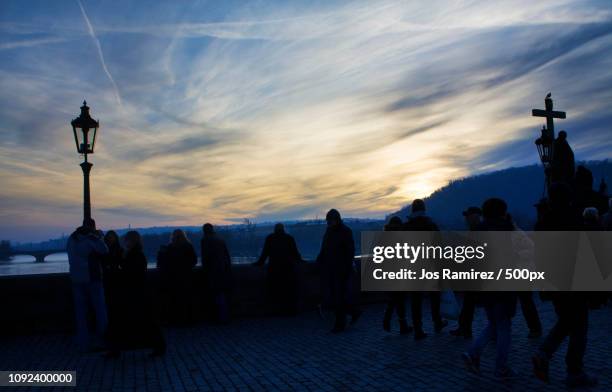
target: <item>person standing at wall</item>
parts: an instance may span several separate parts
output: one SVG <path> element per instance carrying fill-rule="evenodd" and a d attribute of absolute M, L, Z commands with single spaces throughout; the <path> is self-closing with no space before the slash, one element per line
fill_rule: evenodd
<path fill-rule="evenodd" d="M 124 284 L 124 307 L 125 311 L 124 328 L 124 340 L 120 348 L 152 348 L 151 356 L 160 356 L 166 353 L 166 343 L 157 319 L 153 310 L 151 294 L 147 282 L 147 260 L 143 252 L 143 247 L 140 234 L 133 230 L 127 232 L 124 238 L 125 246 L 125 252 L 121 266 Z M 111 355 L 118 355 L 118 347 Z"/>
<path fill-rule="evenodd" d="M 124 317 L 123 301 L 124 295 L 121 265 L 124 251 L 121 245 L 119 237 L 115 231 L 111 230 L 104 235 L 104 241 L 109 251 L 107 254 L 102 256 L 103 279 L 105 296 L 108 318 L 107 341 L 110 348 L 118 345 L 121 339 L 121 332 L 124 326 L 122 324 Z"/>
<path fill-rule="evenodd" d="M 158 253 L 157 260 L 157 267 L 159 272 L 160 286 L 160 301 L 162 305 L 162 312 L 164 320 L 172 324 L 183 325 L 187 324 L 191 321 L 192 299 L 192 276 L 193 268 L 197 262 L 197 257 L 193 246 L 187 237 L 184 231 L 180 229 L 173 230 L 169 244 L 161 247 Z"/>
<path fill-rule="evenodd" d="M 265 265 L 266 260 L 269 259 L 267 271 L 267 288 L 268 300 L 273 308 L 273 312 L 285 315 L 295 315 L 297 311 L 297 282 L 296 269 L 297 265 L 302 259 L 294 239 L 291 235 L 287 234 L 282 223 L 277 223 L 274 228 L 274 232 L 266 237 L 264 245 L 260 256 L 255 265 L 261 266 Z"/>
<path fill-rule="evenodd" d="M 354 259 L 355 247 L 352 230 L 344 224 L 340 214 L 336 209 L 330 209 L 326 216 L 327 226 L 317 258 L 317 262 L 322 268 L 325 283 L 329 293 L 329 302 L 335 313 L 335 323 L 331 333 L 338 333 L 344 331 L 346 327 L 346 315 L 351 314 L 351 324 L 355 323 L 361 315 L 361 311 L 354 307 L 350 281 L 353 277 L 354 269 Z"/>
<path fill-rule="evenodd" d="M 76 344 L 81 351 L 100 350 L 104 348 L 104 336 L 106 332 L 108 322 L 102 277 L 102 268 L 100 262 L 100 257 L 108 253 L 108 249 L 103 240 L 96 230 L 94 220 L 84 222 L 83 226 L 79 227 L 70 236 L 67 243 L 67 249 L 74 304 L 76 327 Z M 87 315 L 90 307 L 94 310 L 96 331 L 90 336 L 88 329 Z"/>
<path fill-rule="evenodd" d="M 203 237 L 201 241 L 201 254 L 204 277 L 206 288 L 214 303 L 216 321 L 226 325 L 230 321 L 229 306 L 230 293 L 233 285 L 231 258 L 228 249 L 224 240 L 217 235 L 212 224 L 208 223 L 203 225 Z"/>

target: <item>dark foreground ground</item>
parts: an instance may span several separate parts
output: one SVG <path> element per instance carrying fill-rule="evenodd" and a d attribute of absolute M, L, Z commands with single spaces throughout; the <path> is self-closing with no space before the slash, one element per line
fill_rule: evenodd
<path fill-rule="evenodd" d="M 521 377 L 502 383 L 493 377 L 494 346 L 488 347 L 483 357 L 483 376 L 467 374 L 459 357 L 470 341 L 449 336 L 447 332 L 438 335 L 432 334 L 423 341 L 415 342 L 412 337 L 386 333 L 381 329 L 382 305 L 368 306 L 361 321 L 342 335 L 328 334 L 330 322 L 322 320 L 313 311 L 294 318 L 271 318 L 241 319 L 226 327 L 205 325 L 187 328 L 166 329 L 169 348 L 165 358 L 149 359 L 146 351 L 125 352 L 120 360 L 105 360 L 98 354 L 78 354 L 72 345 L 70 337 L 65 335 L 41 335 L 5 338 L 0 339 L 0 370 L 76 370 L 79 391 L 172 391 L 219 390 L 289 390 L 472 391 L 497 391 L 566 390 L 563 380 L 565 376 L 564 356 L 566 343 L 551 363 L 551 384 L 546 386 L 532 376 L 530 358 L 539 341 L 526 339 L 527 330 L 520 309 L 513 324 L 513 345 L 510 362 Z M 599 386 L 593 390 L 612 391 L 612 306 L 591 313 L 586 369 L 599 377 Z M 549 329 L 555 319 L 551 303 L 542 303 L 540 308 L 545 330 Z M 475 333 L 483 327 L 485 311 L 478 309 L 475 324 Z M 41 390 L 75 390 L 72 388 L 46 387 Z M 431 332 L 431 322 L 424 326 Z M 13 390 L 26 391 L 25 386 Z"/>

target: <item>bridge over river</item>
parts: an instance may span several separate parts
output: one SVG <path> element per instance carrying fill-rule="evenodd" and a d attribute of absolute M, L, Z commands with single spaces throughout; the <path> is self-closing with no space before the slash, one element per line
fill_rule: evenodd
<path fill-rule="evenodd" d="M 34 257 L 37 263 L 41 263 L 45 262 L 45 258 L 50 255 L 54 254 L 58 254 L 65 253 L 67 249 L 56 249 L 34 250 L 16 250 L 11 251 L 8 255 L 9 257 L 20 256 L 30 256 Z"/>

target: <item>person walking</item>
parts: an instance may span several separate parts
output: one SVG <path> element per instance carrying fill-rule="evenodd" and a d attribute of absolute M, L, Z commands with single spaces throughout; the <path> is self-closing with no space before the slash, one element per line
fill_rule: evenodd
<path fill-rule="evenodd" d="M 468 339 L 472 338 L 472 325 L 477 302 L 478 300 L 478 293 L 473 291 L 465 291 L 463 294 L 463 301 L 458 320 L 458 324 L 457 328 L 450 331 L 450 335 L 461 337 Z M 470 231 L 474 231 L 480 225 L 482 217 L 482 212 L 480 208 L 476 206 L 469 206 L 463 213 L 464 220 L 467 228 Z"/>
<path fill-rule="evenodd" d="M 413 327 L 408 325 L 406 318 L 406 310 L 405 306 L 406 296 L 406 292 L 402 291 L 388 292 L 389 298 L 386 307 L 383 320 L 383 329 L 389 333 L 391 330 L 391 319 L 394 312 L 397 314 L 400 328 L 400 334 L 405 335 L 410 333 L 413 331 Z M 403 225 L 400 217 L 393 216 L 383 230 L 388 231 L 402 231 Z"/>
<path fill-rule="evenodd" d="M 426 207 L 424 201 L 420 199 L 415 199 L 411 206 L 411 213 L 403 229 L 406 231 L 420 231 L 435 232 L 440 231 L 438 227 L 430 217 L 426 213 Z M 422 314 L 423 292 L 416 291 L 412 293 L 411 304 L 411 308 L 414 331 L 414 340 L 420 340 L 428 336 L 423 329 Z M 442 319 L 440 312 L 440 305 L 441 295 L 439 291 L 429 293 L 432 318 L 434 325 L 434 329 L 436 333 L 441 332 L 444 327 L 448 325 L 447 320 Z"/>
<path fill-rule="evenodd" d="M 534 300 L 534 295 L 533 291 L 518 291 L 517 297 L 520 304 L 522 313 L 529 330 L 528 339 L 536 339 L 542 336 L 542 326 L 537 307 Z M 507 218 L 513 227 L 512 238 L 513 249 L 518 258 L 520 264 L 528 268 L 533 268 L 533 262 L 535 247 L 533 240 L 517 225 L 509 214 Z"/>
<path fill-rule="evenodd" d="M 511 378 L 517 375 L 507 364 L 511 341 L 511 329 L 512 319 L 516 312 L 516 292 L 489 292 L 482 294 L 482 301 L 485 307 L 487 319 L 487 326 L 473 342 L 468 351 L 462 354 L 463 359 L 468 370 L 477 374 L 480 374 L 480 356 L 490 340 L 496 340 L 496 353 L 495 376 L 501 378 Z M 510 232 L 514 229 L 507 217 L 507 205 L 502 199 L 492 198 L 484 202 L 482 209 L 483 215 L 483 222 L 478 226 L 477 231 L 493 231 Z M 507 248 L 498 250 L 506 255 L 512 252 L 511 237 L 508 233 L 505 243 Z"/>
<path fill-rule="evenodd" d="M 587 292 L 550 292 L 557 317 L 557 321 L 544 340 L 532 358 L 534 374 L 539 380 L 549 382 L 549 361 L 565 339 L 569 337 L 568 347 L 565 360 L 567 372 L 566 383 L 568 387 L 591 387 L 598 384 L 597 378 L 586 373 L 583 368 L 583 360 L 587 346 L 588 316 L 589 308 Z M 571 189 L 564 184 L 555 183 L 549 189 L 550 206 L 549 210 L 536 225 L 536 230 L 549 231 L 580 231 L 583 227 L 580 212 L 576 210 L 572 204 Z M 572 262 L 571 257 L 567 261 Z"/>

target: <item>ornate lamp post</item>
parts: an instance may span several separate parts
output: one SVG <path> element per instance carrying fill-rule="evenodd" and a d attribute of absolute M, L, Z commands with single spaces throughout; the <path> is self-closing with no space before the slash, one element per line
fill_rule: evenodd
<path fill-rule="evenodd" d="M 554 137 L 550 131 L 543 125 L 541 132 L 541 136 L 535 140 L 535 142 L 539 156 L 544 168 L 546 189 L 547 190 L 550 185 L 550 175 L 553 153 L 553 149 Z"/>
<path fill-rule="evenodd" d="M 83 155 L 84 160 L 80 165 L 82 169 L 84 178 L 84 216 L 83 223 L 84 225 L 92 221 L 91 214 L 90 189 L 89 175 L 93 164 L 88 161 L 88 154 L 93 154 L 99 122 L 91 118 L 86 101 L 84 100 L 79 117 L 71 121 L 77 152 Z"/>

